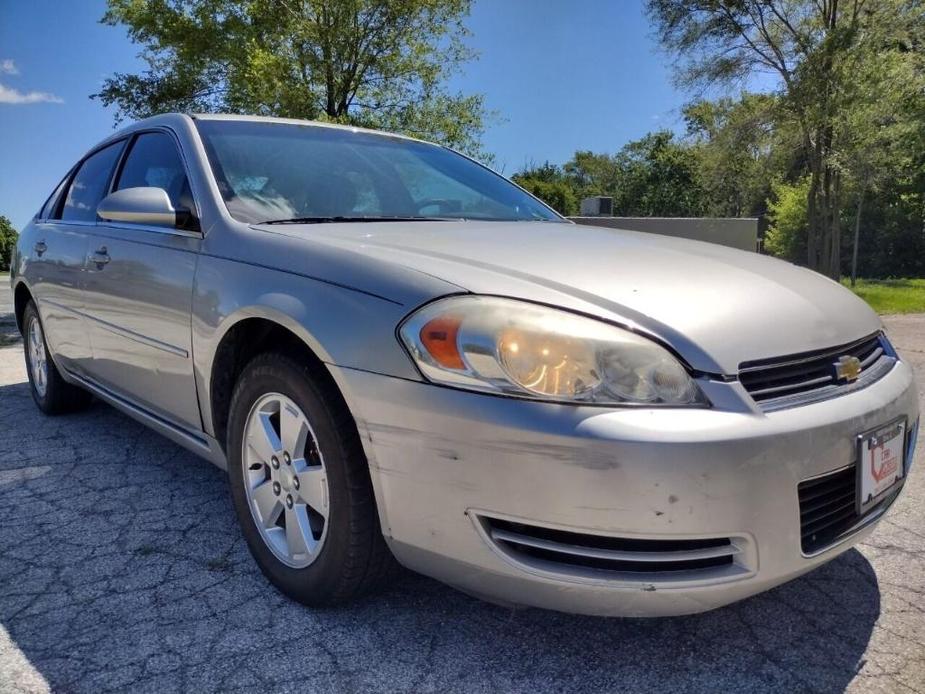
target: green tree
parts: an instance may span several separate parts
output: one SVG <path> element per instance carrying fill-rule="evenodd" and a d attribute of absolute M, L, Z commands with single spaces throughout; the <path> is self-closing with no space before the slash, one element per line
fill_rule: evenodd
<path fill-rule="evenodd" d="M 565 174 L 561 167 L 547 161 L 540 165 L 531 163 L 526 166 L 519 172 L 513 175 L 512 179 L 516 181 L 526 179 L 540 180 L 546 182 L 556 182 L 566 180 Z"/>
<path fill-rule="evenodd" d="M 861 231 L 865 221 L 865 212 L 885 203 L 891 189 L 910 183 L 925 162 L 925 80 L 920 73 L 925 67 L 920 53 L 918 62 L 899 58 L 891 52 L 873 52 L 863 63 L 855 67 L 854 79 L 845 79 L 849 89 L 863 90 L 853 96 L 854 108 L 836 114 L 837 129 L 843 134 L 842 148 L 834 162 L 846 179 L 844 205 L 851 209 L 848 222 L 852 227 L 850 275 L 853 286 L 857 277 Z M 873 94 L 868 99 L 865 86 L 883 79 L 890 85 L 888 95 Z M 922 188 L 910 187 L 906 195 L 921 198 Z M 893 203 L 903 207 L 908 198 Z"/>
<path fill-rule="evenodd" d="M 562 215 L 568 216 L 578 214 L 578 199 L 571 183 L 559 167 L 547 162 L 541 166 L 531 165 L 511 177 L 514 182 L 550 206 Z"/>
<path fill-rule="evenodd" d="M 738 99 L 699 100 L 688 105 L 683 109 L 688 141 L 697 157 L 697 179 L 704 195 L 704 211 L 708 216 L 727 217 L 760 216 L 767 212 L 766 200 L 771 195 L 771 181 L 778 176 L 787 176 L 798 166 L 792 134 L 779 120 L 779 100 L 772 95 L 743 93 Z"/>
<path fill-rule="evenodd" d="M 697 161 L 691 150 L 676 140 L 670 131 L 661 131 L 647 135 L 640 140 L 628 143 L 616 157 L 623 174 L 623 184 L 613 207 L 625 216 L 700 216 L 703 212 L 703 192 L 697 182 Z"/>
<path fill-rule="evenodd" d="M 842 209 L 846 175 L 850 175 L 844 155 L 853 149 L 855 136 L 848 124 L 868 130 L 877 128 L 876 114 L 892 110 L 900 92 L 894 80 L 899 73 L 910 79 L 918 75 L 925 4 L 908 0 L 740 0 L 648 0 L 648 9 L 664 47 L 681 58 L 677 77 L 682 84 L 693 86 L 736 83 L 757 73 L 771 73 L 778 78 L 781 103 L 800 135 L 802 152 L 810 177 L 807 192 L 807 265 L 836 278 L 841 272 Z"/>
<path fill-rule="evenodd" d="M 126 26 L 131 39 L 143 47 L 141 55 L 148 68 L 139 74 L 116 73 L 105 80 L 96 98 L 116 108 L 116 119 L 139 118 L 166 111 L 205 112 L 225 111 L 331 121 L 398 131 L 437 141 L 478 156 L 486 115 L 482 96 L 452 93 L 447 81 L 473 54 L 463 42 L 467 32 L 462 22 L 470 10 L 470 0 L 109 0 L 103 23 Z"/>
<path fill-rule="evenodd" d="M 534 179 L 518 179 L 516 183 L 564 216 L 576 215 L 578 211 L 578 200 L 568 183 L 564 181 L 545 181 Z"/>
<path fill-rule="evenodd" d="M 703 194 L 697 181 L 697 162 L 695 154 L 669 131 L 659 131 L 630 142 L 613 155 L 580 151 L 562 168 L 580 199 L 594 194 L 613 197 L 614 215 L 621 216 L 699 216 L 703 210 Z"/>
<path fill-rule="evenodd" d="M 7 217 L 0 215 L 0 271 L 5 271 L 10 269 L 12 252 L 17 240 L 18 234 Z"/>
<path fill-rule="evenodd" d="M 605 154 L 598 154 L 588 151 L 576 151 L 572 159 L 563 166 L 563 171 L 579 198 L 599 195 L 603 195 L 615 197 L 621 185 L 623 174 L 615 155 Z"/>

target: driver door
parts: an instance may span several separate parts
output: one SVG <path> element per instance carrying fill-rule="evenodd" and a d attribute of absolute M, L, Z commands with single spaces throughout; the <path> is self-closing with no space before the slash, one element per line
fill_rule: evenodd
<path fill-rule="evenodd" d="M 93 376 L 105 389 L 187 429 L 202 429 L 193 369 L 191 334 L 191 310 L 193 285 L 202 235 L 197 231 L 166 226 L 152 226 L 99 220 L 90 237 L 85 290 L 85 311 L 89 319 L 93 358 Z M 175 208 L 186 207 L 195 211 L 184 164 L 174 137 L 166 131 L 151 131 L 135 135 L 116 175 L 113 190 L 149 186 L 165 189 Z"/>

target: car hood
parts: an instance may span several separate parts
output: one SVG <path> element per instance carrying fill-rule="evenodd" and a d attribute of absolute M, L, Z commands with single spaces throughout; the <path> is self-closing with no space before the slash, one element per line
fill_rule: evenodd
<path fill-rule="evenodd" d="M 646 233 L 553 222 L 447 222 L 402 222 L 277 226 L 272 231 L 340 247 L 421 272 L 475 293 L 500 295 L 560 306 L 622 324 L 657 337 L 672 346 L 693 368 L 710 373 L 735 374 L 743 361 L 788 355 L 847 343 L 882 329 L 878 315 L 847 289 L 817 273 L 769 257 L 712 244 Z"/>

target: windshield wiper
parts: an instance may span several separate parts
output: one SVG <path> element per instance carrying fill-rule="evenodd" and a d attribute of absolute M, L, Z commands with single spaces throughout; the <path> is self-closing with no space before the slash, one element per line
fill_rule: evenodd
<path fill-rule="evenodd" d="M 341 223 L 386 222 L 409 222 L 432 221 L 456 221 L 457 218 L 444 217 L 378 216 L 315 216 L 313 217 L 298 217 L 263 221 L 259 224 L 308 224 Z"/>

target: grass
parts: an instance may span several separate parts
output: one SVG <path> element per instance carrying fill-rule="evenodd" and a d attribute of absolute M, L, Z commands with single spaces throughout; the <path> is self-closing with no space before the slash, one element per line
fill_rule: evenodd
<path fill-rule="evenodd" d="M 925 312 L 925 279 L 906 279 L 868 280 L 858 279 L 857 284 L 853 289 L 856 294 L 869 303 L 874 310 L 880 314 L 914 313 Z M 850 288 L 850 280 L 846 279 L 842 283 Z"/>

